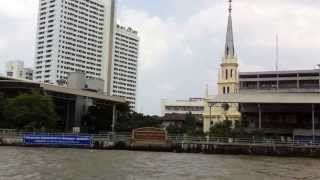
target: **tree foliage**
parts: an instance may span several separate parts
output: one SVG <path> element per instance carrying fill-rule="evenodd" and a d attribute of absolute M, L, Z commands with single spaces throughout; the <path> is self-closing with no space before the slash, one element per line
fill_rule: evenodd
<path fill-rule="evenodd" d="M 193 136 L 202 136 L 203 134 L 203 133 L 202 129 L 197 129 L 197 118 L 191 113 L 187 113 L 185 117 L 185 119 L 182 123 L 181 126 L 177 125 L 178 124 L 173 124 L 169 125 L 166 129 L 170 134 L 183 134 Z"/>
<path fill-rule="evenodd" d="M 214 124 L 214 125 L 210 130 L 209 134 L 210 136 L 219 137 L 224 137 L 241 138 L 266 137 L 266 136 L 263 132 L 258 130 L 249 132 L 245 129 L 247 126 L 247 125 L 242 123 L 239 121 L 235 121 L 233 126 L 233 122 L 228 120 L 224 120 L 226 121 L 221 121 Z"/>
<path fill-rule="evenodd" d="M 23 94 L 6 100 L 6 104 L 3 107 L 3 114 L 4 118 L 1 120 L 3 128 L 10 128 L 15 129 L 32 131 L 47 130 L 51 130 L 55 128 L 56 123 L 57 119 L 57 115 L 54 109 L 54 105 L 51 98 L 47 96 L 43 95 L 35 91 L 30 94 Z"/>
<path fill-rule="evenodd" d="M 219 137 L 230 137 L 232 134 L 232 121 L 228 120 L 226 120 L 224 121 L 218 122 L 214 124 L 214 126 L 210 128 L 210 133 L 208 133 L 212 136 Z"/>
<path fill-rule="evenodd" d="M 145 115 L 140 113 L 132 112 L 128 104 L 118 104 L 117 107 L 117 120 L 115 126 L 115 130 L 119 132 L 130 132 L 134 129 L 144 127 L 160 127 L 160 118 L 157 116 L 153 116 Z M 112 130 L 112 115 L 113 111 L 111 106 L 93 106 L 89 108 L 89 112 L 84 118 L 82 122 L 82 128 L 80 129 L 85 129 L 86 132 L 91 133 L 107 132 Z"/>
<path fill-rule="evenodd" d="M 82 123 L 82 128 L 81 128 L 83 132 L 92 133 L 97 133 L 105 131 L 111 131 L 112 119 L 112 107 L 104 106 L 91 106 L 88 111 L 88 114 L 83 118 Z"/>
<path fill-rule="evenodd" d="M 0 128 L 3 127 L 5 127 L 6 121 L 5 121 L 3 113 L 5 104 L 6 102 L 5 97 L 4 99 L 3 95 L 0 94 Z"/>
<path fill-rule="evenodd" d="M 195 118 L 196 117 L 191 114 L 193 113 L 187 113 L 184 121 L 182 124 L 181 128 L 184 132 L 184 133 L 192 135 L 190 134 L 193 134 L 196 130 L 196 123 L 197 119 Z"/>
<path fill-rule="evenodd" d="M 116 131 L 121 132 L 130 132 L 134 129 L 144 127 L 160 127 L 160 118 L 157 116 L 143 115 L 145 114 L 130 111 L 129 105 L 128 104 L 124 104 L 119 106 L 118 107 L 118 116 L 116 124 Z"/>
<path fill-rule="evenodd" d="M 176 124 L 171 124 L 167 127 L 166 128 L 167 132 L 170 134 L 184 134 L 185 133 L 185 129 L 184 131 L 181 127 Z"/>

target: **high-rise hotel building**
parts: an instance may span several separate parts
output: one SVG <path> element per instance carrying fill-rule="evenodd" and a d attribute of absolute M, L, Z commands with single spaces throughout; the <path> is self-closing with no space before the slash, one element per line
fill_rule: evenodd
<path fill-rule="evenodd" d="M 87 79 L 100 79 L 104 80 L 104 92 L 108 95 L 121 96 L 126 98 L 132 110 L 135 110 L 138 59 L 139 53 L 139 41 L 138 32 L 131 28 L 127 28 L 116 24 L 116 0 L 39 0 L 38 28 L 37 33 L 35 64 L 34 80 L 40 82 L 55 84 L 62 79 L 66 80 L 70 72 L 81 72 L 85 74 Z"/>
<path fill-rule="evenodd" d="M 59 79 L 67 79 L 68 73 L 77 71 L 85 73 L 87 78 L 96 78 L 105 80 L 105 85 L 104 89 L 107 94 L 110 94 L 111 84 L 113 42 L 115 25 L 115 0 L 39 0 L 38 28 L 37 33 L 34 80 L 46 83 L 56 84 Z"/>
<path fill-rule="evenodd" d="M 140 40 L 137 31 L 129 27 L 125 27 L 123 26 L 117 25 L 115 32 L 114 54 L 113 65 L 112 91 L 112 95 L 117 96 L 125 97 L 128 102 L 131 109 L 134 110 L 136 105 L 136 99 L 137 79 L 137 75 L 139 52 L 139 44 Z"/>

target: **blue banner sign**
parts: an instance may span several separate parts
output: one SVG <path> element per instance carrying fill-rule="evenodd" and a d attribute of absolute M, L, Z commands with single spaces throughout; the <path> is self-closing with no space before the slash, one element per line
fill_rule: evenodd
<path fill-rule="evenodd" d="M 72 135 L 52 135 L 32 134 L 25 134 L 23 138 L 23 141 L 25 145 L 58 145 L 77 146 L 90 146 L 92 143 L 92 137 L 90 136 L 86 136 L 78 135 L 80 136 Z"/>

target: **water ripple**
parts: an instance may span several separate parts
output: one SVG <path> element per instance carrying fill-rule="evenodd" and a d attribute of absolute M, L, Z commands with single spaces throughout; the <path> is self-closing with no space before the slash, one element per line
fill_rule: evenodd
<path fill-rule="evenodd" d="M 116 151 L 103 151 L 72 149 L 23 148 L 13 147 L 0 147 L 0 180 L 86 180 L 90 179 L 105 180 L 138 180 L 142 179 L 149 180 L 227 180 L 231 179 L 244 180 L 268 179 L 269 180 L 285 180 L 289 179 L 298 180 L 311 180 L 320 179 L 320 171 L 317 170 L 320 165 L 320 160 L 303 158 L 281 158 L 275 157 L 216 155 L 190 154 L 162 153 L 142 152 Z"/>

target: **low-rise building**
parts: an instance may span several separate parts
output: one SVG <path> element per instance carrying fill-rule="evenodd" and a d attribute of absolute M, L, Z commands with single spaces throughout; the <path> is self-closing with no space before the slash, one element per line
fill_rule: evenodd
<path fill-rule="evenodd" d="M 241 72 L 239 76 L 240 86 L 240 93 L 249 93 L 254 91 L 265 92 L 320 92 L 320 69 L 312 69 L 308 70 L 299 70 L 277 71 L 273 71 L 251 72 Z"/>
<path fill-rule="evenodd" d="M 14 97 L 20 94 L 30 93 L 35 90 L 43 92 L 47 95 L 51 97 L 53 101 L 55 106 L 55 110 L 58 116 L 57 126 L 61 129 L 62 128 L 67 132 L 73 131 L 74 132 L 79 132 L 82 120 L 87 114 L 90 107 L 108 108 L 112 113 L 109 117 L 105 117 L 106 122 L 108 121 L 112 121 L 112 129 L 113 131 L 116 120 L 116 111 L 117 105 L 123 104 L 127 103 L 126 102 L 125 98 L 112 96 L 108 96 L 98 91 L 91 90 L 99 86 L 86 86 L 87 82 L 78 79 L 64 87 L 45 83 L 42 83 L 0 76 L 0 95 L 7 97 Z M 81 74 L 74 77 L 85 79 Z M 101 82 L 101 88 L 105 85 Z M 78 84 L 71 84 L 75 82 Z"/>
<path fill-rule="evenodd" d="M 257 92 L 243 93 L 227 96 L 223 95 L 219 95 L 208 101 L 209 105 L 228 103 L 234 103 L 238 104 L 241 115 L 241 124 L 247 128 L 252 129 L 257 129 L 265 132 L 266 133 L 281 134 L 291 136 L 295 129 L 306 129 L 310 131 L 320 128 L 320 93 L 300 92 L 265 92 L 255 91 Z"/>
<path fill-rule="evenodd" d="M 187 114 L 190 113 L 197 119 L 197 126 L 202 127 L 203 120 L 204 104 L 204 99 L 202 98 L 190 98 L 187 100 L 173 100 L 163 99 L 161 103 L 161 113 L 162 119 L 161 117 L 162 125 L 163 127 L 167 127 L 171 125 L 181 126 L 185 119 Z"/>
<path fill-rule="evenodd" d="M 296 129 L 312 130 L 320 128 L 320 100 L 320 69 L 312 69 L 308 70 L 298 70 L 276 71 L 242 72 L 239 73 L 239 93 L 235 94 L 220 94 L 206 99 L 207 106 L 212 108 L 212 115 L 209 111 L 209 117 L 214 117 L 215 108 L 217 108 L 217 104 L 223 105 L 228 104 L 237 104 L 237 111 L 241 114 L 241 118 L 239 119 L 244 126 L 250 129 L 260 129 L 267 133 L 273 133 L 287 135 L 291 136 Z M 214 123 L 214 122 L 204 127 L 204 131 L 207 133 Z M 233 108 L 229 105 L 228 109 Z"/>
<path fill-rule="evenodd" d="M 240 73 L 240 95 L 237 97 L 233 97 L 234 101 L 239 101 L 240 105 L 239 109 L 242 114 L 242 121 L 252 128 L 266 129 L 265 128 L 273 129 L 277 128 L 290 130 L 290 134 L 295 129 L 311 129 L 312 127 L 319 128 L 319 108 L 320 103 L 318 100 L 320 97 L 320 69 L 311 69 L 309 70 L 274 71 L 256 72 L 250 72 Z"/>
<path fill-rule="evenodd" d="M 190 98 L 187 100 L 173 100 L 163 99 L 161 103 L 161 116 L 164 116 L 168 114 L 184 114 L 191 113 L 194 115 L 200 115 L 202 116 L 204 108 L 203 99 L 204 98 Z"/>

